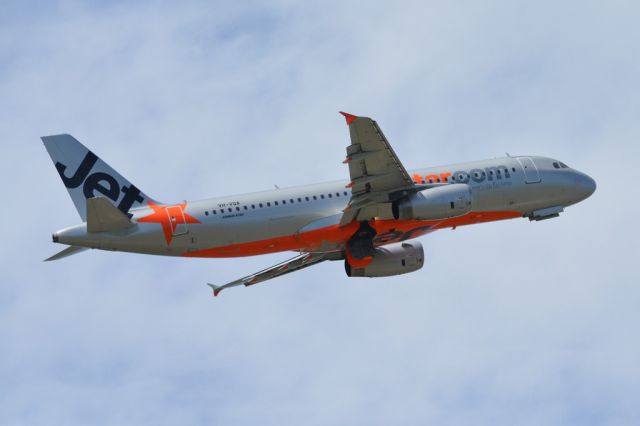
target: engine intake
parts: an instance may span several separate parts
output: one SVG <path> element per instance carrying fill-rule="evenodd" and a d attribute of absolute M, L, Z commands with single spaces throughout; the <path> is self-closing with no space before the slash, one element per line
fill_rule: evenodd
<path fill-rule="evenodd" d="M 383 277 L 403 274 L 416 271 L 422 268 L 424 264 L 424 251 L 421 243 L 417 241 L 406 241 L 404 242 L 391 244 L 381 247 L 376 248 L 371 262 L 365 268 L 353 268 L 345 258 L 345 270 L 348 277 Z"/>
<path fill-rule="evenodd" d="M 392 210 L 395 219 L 404 220 L 432 220 L 445 219 L 462 215 L 471 211 L 472 207 L 472 198 L 471 187 L 467 184 L 450 184 L 427 189 L 412 195 L 393 204 Z"/>

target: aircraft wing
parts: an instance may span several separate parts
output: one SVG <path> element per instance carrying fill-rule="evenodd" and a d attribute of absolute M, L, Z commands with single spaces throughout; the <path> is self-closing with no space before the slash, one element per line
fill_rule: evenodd
<path fill-rule="evenodd" d="M 218 286 L 208 283 L 207 285 L 213 289 L 214 296 L 217 296 L 222 290 L 227 288 L 241 285 L 248 286 L 252 285 L 274 278 L 308 267 L 329 259 L 332 253 L 305 253 L 256 273 L 236 280 L 223 285 Z"/>
<path fill-rule="evenodd" d="M 375 121 L 367 117 L 360 117 L 341 112 L 345 117 L 349 128 L 351 143 L 347 148 L 347 156 L 344 163 L 348 164 L 351 181 L 346 187 L 352 189 L 352 197 L 339 223 L 344 226 L 354 220 L 364 221 L 379 217 L 391 219 L 391 202 L 395 199 L 412 192 L 423 189 L 422 185 L 416 185 L 398 158 L 388 141 Z"/>

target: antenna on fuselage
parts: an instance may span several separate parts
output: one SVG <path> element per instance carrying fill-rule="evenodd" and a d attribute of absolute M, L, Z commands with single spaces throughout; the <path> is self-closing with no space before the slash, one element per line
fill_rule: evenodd
<path fill-rule="evenodd" d="M 506 156 L 510 158 L 513 157 L 507 152 L 505 152 Z"/>
<path fill-rule="evenodd" d="M 276 184 L 274 184 L 274 187 L 279 190 L 280 189 L 278 185 Z"/>

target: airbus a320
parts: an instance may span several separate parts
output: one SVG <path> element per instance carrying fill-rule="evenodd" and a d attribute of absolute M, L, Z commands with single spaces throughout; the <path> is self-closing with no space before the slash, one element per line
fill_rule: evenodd
<path fill-rule="evenodd" d="M 566 207 L 584 200 L 595 191 L 596 183 L 592 178 L 556 159 L 538 156 L 513 156 L 407 171 L 376 122 L 370 118 L 341 113 L 345 118 L 351 135 L 344 162 L 349 169 L 349 180 L 338 181 L 172 204 L 163 203 L 151 198 L 113 169 L 73 137 L 66 134 L 42 137 L 43 142 L 83 222 L 55 232 L 52 241 L 69 246 L 46 260 L 56 260 L 91 248 L 105 250 L 170 256 L 220 258 L 250 256 L 279 252 L 297 252 L 296 256 L 279 264 L 222 285 L 209 284 L 215 297 L 225 288 L 242 285 L 249 286 L 326 261 L 342 261 L 348 277 L 387 277 L 416 271 L 424 266 L 425 257 L 422 245 L 416 238 L 440 229 L 515 218 L 525 218 L 536 221 L 557 217 Z"/>

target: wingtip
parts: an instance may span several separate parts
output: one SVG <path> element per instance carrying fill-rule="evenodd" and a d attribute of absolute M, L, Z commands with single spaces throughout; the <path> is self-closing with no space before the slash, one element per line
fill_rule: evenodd
<path fill-rule="evenodd" d="M 349 125 L 353 122 L 353 121 L 357 119 L 358 117 L 354 115 L 341 111 L 338 112 L 345 117 L 348 126 Z"/>
<path fill-rule="evenodd" d="M 212 289 L 213 293 L 213 297 L 217 297 L 222 290 L 222 288 L 209 283 L 206 284 Z"/>

